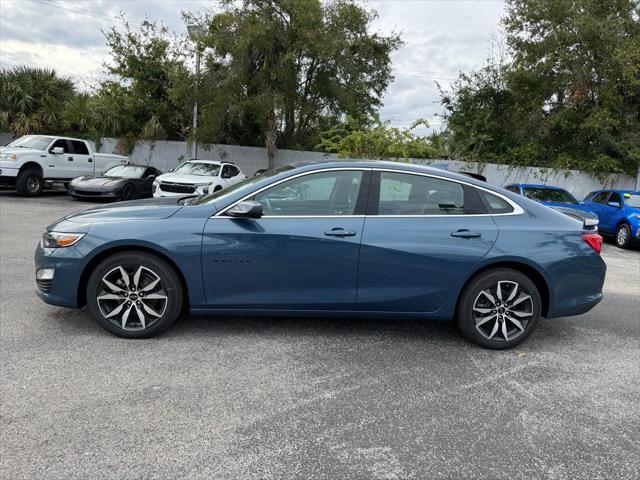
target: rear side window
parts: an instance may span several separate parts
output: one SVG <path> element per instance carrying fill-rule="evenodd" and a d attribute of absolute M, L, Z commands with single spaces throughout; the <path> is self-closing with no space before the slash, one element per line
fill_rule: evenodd
<path fill-rule="evenodd" d="M 601 192 L 595 195 L 592 200 L 593 202 L 602 204 L 606 204 L 610 192 L 604 191 L 606 192 Z"/>
<path fill-rule="evenodd" d="M 380 191 L 378 205 L 378 215 L 457 215 L 477 213 L 485 213 L 474 189 L 452 181 L 426 176 L 382 171 L 380 175 Z"/>
<path fill-rule="evenodd" d="M 479 190 L 478 192 L 484 202 L 489 213 L 494 214 L 510 213 L 513 212 L 513 207 L 505 200 L 495 195 L 483 190 Z"/>
<path fill-rule="evenodd" d="M 75 154 L 82 155 L 89 155 L 89 153 L 88 149 L 84 141 L 71 140 L 72 147 L 74 151 Z"/>

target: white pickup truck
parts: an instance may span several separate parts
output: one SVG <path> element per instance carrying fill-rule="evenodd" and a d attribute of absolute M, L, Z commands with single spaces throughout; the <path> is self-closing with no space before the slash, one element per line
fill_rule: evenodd
<path fill-rule="evenodd" d="M 0 184 L 15 186 L 18 194 L 24 196 L 36 196 L 40 194 L 45 186 L 49 186 L 54 182 L 60 182 L 67 186 L 71 179 L 79 176 L 99 174 L 111 166 L 121 163 L 128 163 L 128 157 L 118 155 L 95 153 L 88 142 L 81 139 L 43 135 L 27 135 L 14 140 L 6 146 L 0 148 Z"/>

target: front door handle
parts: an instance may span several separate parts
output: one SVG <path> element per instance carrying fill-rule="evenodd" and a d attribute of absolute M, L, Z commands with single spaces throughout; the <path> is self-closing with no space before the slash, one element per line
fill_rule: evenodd
<path fill-rule="evenodd" d="M 469 231 L 468 229 L 461 229 L 459 230 L 451 233 L 452 238 L 453 237 L 460 238 L 464 238 L 468 239 L 473 238 L 477 238 L 481 237 L 481 234 L 476 232 Z"/>
<path fill-rule="evenodd" d="M 73 161 L 73 157 L 69 156 L 68 159 L 68 161 Z"/>
<path fill-rule="evenodd" d="M 333 228 L 333 229 L 326 231 L 325 230 L 325 235 L 328 236 L 338 237 L 342 238 L 344 237 L 355 236 L 357 232 L 350 230 L 346 230 L 342 228 Z"/>

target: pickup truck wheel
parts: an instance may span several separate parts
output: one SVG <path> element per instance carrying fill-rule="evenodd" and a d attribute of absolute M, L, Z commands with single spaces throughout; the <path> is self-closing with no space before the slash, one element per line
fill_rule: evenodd
<path fill-rule="evenodd" d="M 37 196 L 41 194 L 43 187 L 43 181 L 42 176 L 38 171 L 31 169 L 25 169 L 19 173 L 16 182 L 16 189 L 19 196 Z"/>

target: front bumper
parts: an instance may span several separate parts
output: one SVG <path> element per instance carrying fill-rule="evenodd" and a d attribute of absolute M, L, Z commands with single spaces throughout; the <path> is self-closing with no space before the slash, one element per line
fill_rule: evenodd
<path fill-rule="evenodd" d="M 75 197 L 82 198 L 112 199 L 120 198 L 120 191 L 110 190 L 100 190 L 79 188 L 76 186 L 72 186 L 70 185 L 68 190 L 69 194 Z"/>
<path fill-rule="evenodd" d="M 42 269 L 54 269 L 53 278 L 45 283 L 36 280 L 36 293 L 46 303 L 58 306 L 77 308 L 81 306 L 82 300 L 78 298 L 80 279 L 85 266 L 85 257 L 73 246 L 62 248 L 43 248 L 39 242 L 34 255 L 35 268 L 34 277 L 35 282 L 35 272 Z"/>

